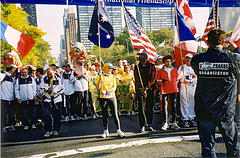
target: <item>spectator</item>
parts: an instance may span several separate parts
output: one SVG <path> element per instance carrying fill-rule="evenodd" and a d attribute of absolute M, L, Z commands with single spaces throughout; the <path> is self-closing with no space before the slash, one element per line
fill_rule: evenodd
<path fill-rule="evenodd" d="M 212 29 L 208 34 L 208 38 L 207 42 L 209 47 L 206 53 L 202 53 L 198 54 L 193 57 L 191 65 L 195 72 L 198 78 L 197 86 L 195 94 L 195 111 L 198 123 L 198 131 L 201 143 L 203 157 L 209 157 L 216 158 L 215 147 L 215 131 L 217 126 L 223 138 L 226 148 L 227 153 L 227 157 L 239 157 L 239 140 L 237 127 L 234 121 L 235 110 L 237 95 L 237 90 L 236 79 L 240 74 L 240 56 L 238 53 L 240 53 L 240 49 L 232 42 L 227 49 L 236 52 L 236 53 L 228 53 L 222 49 L 225 39 L 225 32 L 219 29 Z"/>
<path fill-rule="evenodd" d="M 159 86 L 159 90 L 162 95 L 163 116 L 163 125 L 161 129 L 163 130 L 167 130 L 168 127 L 169 129 L 168 120 L 168 98 L 170 101 L 171 106 L 172 122 L 172 128 L 178 129 L 181 128 L 177 125 L 176 120 L 176 100 L 178 89 L 177 85 L 178 81 L 178 71 L 171 65 L 172 61 L 172 57 L 170 55 L 166 55 L 168 56 L 163 57 L 163 61 L 164 65 L 163 68 L 158 70 L 157 83 Z"/>
<path fill-rule="evenodd" d="M 35 79 L 36 83 L 37 97 L 37 101 L 38 99 L 39 106 L 36 107 L 37 114 L 37 118 L 43 120 L 42 113 L 43 115 L 43 102 L 41 97 L 40 86 L 43 78 L 44 72 L 45 71 L 41 68 L 37 68 L 36 70 L 36 74 L 37 78 Z"/>
<path fill-rule="evenodd" d="M 116 78 L 115 76 L 111 74 L 111 70 L 113 67 L 111 63 L 105 63 L 103 69 L 103 73 L 97 76 L 96 82 L 97 84 L 97 90 L 101 91 L 100 92 L 100 101 L 99 99 L 101 110 L 102 108 L 103 120 L 104 132 L 102 136 L 104 138 L 108 137 L 109 136 L 108 125 L 108 105 L 111 110 L 111 113 L 113 117 L 114 121 L 115 124 L 117 128 L 117 132 L 118 136 L 123 137 L 124 137 L 124 133 L 121 131 L 120 127 L 120 123 L 117 112 L 117 103 L 115 93 L 117 85 L 116 84 Z"/>
<path fill-rule="evenodd" d="M 140 131 L 142 132 L 145 131 L 145 125 L 148 129 L 148 130 L 152 131 L 154 130 L 152 126 L 153 114 L 153 93 L 156 87 L 155 85 L 156 73 L 155 66 L 148 61 L 147 62 L 148 57 L 147 53 L 143 52 L 142 53 L 138 53 L 140 62 L 135 66 L 134 71 L 135 84 L 136 96 L 138 102 L 139 116 Z"/>
<path fill-rule="evenodd" d="M 180 106 L 181 114 L 183 122 L 183 127 L 187 128 L 191 126 L 196 127 L 197 125 L 197 124 L 194 120 L 195 117 L 194 106 L 195 105 L 194 98 L 196 87 L 197 81 L 197 77 L 194 71 L 191 66 L 191 60 L 193 56 L 193 55 L 189 53 L 185 55 L 186 64 L 180 66 L 178 71 L 179 77 L 181 83 L 180 88 Z"/>
<path fill-rule="evenodd" d="M 128 65 L 128 61 L 126 60 L 122 60 L 122 65 L 124 66 Z"/>
<path fill-rule="evenodd" d="M 97 109 L 97 100 L 99 96 L 97 91 L 96 82 L 97 75 L 95 67 L 96 66 L 92 66 L 90 69 L 90 73 L 89 86 L 90 97 L 92 106 L 93 115 L 93 119 L 96 119 L 98 115 L 97 114 L 96 107 Z"/>
<path fill-rule="evenodd" d="M 17 102 L 21 105 L 23 114 L 23 120 L 24 130 L 28 130 L 29 129 L 29 125 L 32 125 L 32 128 L 35 129 L 36 127 L 36 108 L 34 100 L 36 101 L 37 100 L 36 95 L 37 90 L 36 89 L 36 83 L 34 79 L 34 78 L 29 75 L 28 74 L 28 70 L 27 68 L 23 68 L 21 71 L 21 76 L 17 79 L 16 83 L 15 92 L 17 100 Z"/>
<path fill-rule="evenodd" d="M 44 77 L 40 87 L 41 91 L 42 96 L 43 94 L 43 102 L 44 112 L 43 114 L 44 118 L 44 122 L 45 132 L 44 137 L 49 137 L 53 134 L 54 136 L 58 136 L 60 130 L 61 124 L 61 120 L 62 98 L 61 94 L 63 93 L 63 87 L 61 81 L 61 80 L 58 76 L 54 74 L 54 72 L 50 67 L 47 71 L 47 76 Z"/>
<path fill-rule="evenodd" d="M 0 74 L 3 75 L 0 82 L 1 82 L 1 122 L 2 132 L 7 132 L 6 127 L 7 124 L 11 125 L 10 126 L 10 131 L 14 131 L 15 129 L 14 125 L 15 125 L 14 106 L 14 94 L 15 80 L 13 76 L 11 76 L 15 73 L 16 69 L 14 66 L 10 66 L 6 68 L 6 72 L 4 74 Z M 8 124 L 7 121 L 7 117 L 8 119 Z"/>

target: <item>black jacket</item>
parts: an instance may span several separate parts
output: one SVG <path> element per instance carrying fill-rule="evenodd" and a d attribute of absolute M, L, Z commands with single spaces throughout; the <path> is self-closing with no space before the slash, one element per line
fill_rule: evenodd
<path fill-rule="evenodd" d="M 237 90 L 237 86 L 236 77 L 240 75 L 240 53 L 240 48 L 235 49 L 234 53 L 228 53 L 224 51 L 217 47 L 210 47 L 206 53 L 197 54 L 193 57 L 191 65 L 195 72 L 198 77 L 198 81 L 196 90 L 195 95 L 195 111 L 197 118 L 204 119 L 218 120 L 221 119 L 232 119 L 235 113 L 236 98 Z"/>

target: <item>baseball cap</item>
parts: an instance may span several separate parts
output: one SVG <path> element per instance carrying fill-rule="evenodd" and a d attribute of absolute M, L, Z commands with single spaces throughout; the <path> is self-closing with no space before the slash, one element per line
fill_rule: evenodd
<path fill-rule="evenodd" d="M 113 65 L 112 64 L 108 62 L 109 63 L 105 63 L 103 67 L 107 67 L 111 69 L 112 67 L 113 69 Z"/>
<path fill-rule="evenodd" d="M 192 58 L 193 56 L 193 55 L 189 53 L 185 55 L 185 59 L 187 57 Z"/>
<path fill-rule="evenodd" d="M 160 55 L 157 55 L 154 59 L 154 61 L 158 61 L 156 60 L 161 59 L 164 57 Z"/>
<path fill-rule="evenodd" d="M 149 58 L 148 57 L 147 53 L 143 52 L 139 53 L 136 54 L 141 55 L 145 57 L 145 58 Z"/>

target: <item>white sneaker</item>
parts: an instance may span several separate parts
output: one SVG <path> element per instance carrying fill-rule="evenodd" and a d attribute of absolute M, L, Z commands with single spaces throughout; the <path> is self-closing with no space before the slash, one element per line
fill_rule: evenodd
<path fill-rule="evenodd" d="M 76 120 L 78 120 L 79 122 L 80 119 L 79 115 L 78 117 L 77 115 Z"/>
<path fill-rule="evenodd" d="M 171 128 L 177 129 L 181 129 L 180 128 L 177 124 L 178 123 L 173 123 L 171 126 Z"/>
<path fill-rule="evenodd" d="M 15 125 L 11 125 L 9 129 L 9 131 L 15 131 L 16 130 L 14 126 Z"/>
<path fill-rule="evenodd" d="M 117 135 L 121 137 L 121 138 L 126 136 L 124 134 L 120 129 L 118 130 L 117 131 Z"/>
<path fill-rule="evenodd" d="M 161 129 L 165 131 L 165 129 L 166 131 L 168 127 L 169 129 L 168 123 L 164 123 L 164 124 Z"/>
<path fill-rule="evenodd" d="M 46 132 L 44 135 L 45 138 L 47 138 L 51 136 L 52 134 L 52 132 Z"/>
<path fill-rule="evenodd" d="M 73 115 L 70 117 L 71 122 L 72 121 L 76 120 L 75 119 Z"/>
<path fill-rule="evenodd" d="M 96 118 L 97 120 L 97 117 L 95 113 L 93 116 L 94 121 Z"/>
<path fill-rule="evenodd" d="M 58 136 L 59 135 L 58 131 L 54 131 L 53 134 L 54 136 Z"/>
<path fill-rule="evenodd" d="M 127 115 L 130 116 L 131 114 L 131 112 L 129 110 Z"/>
<path fill-rule="evenodd" d="M 2 133 L 7 133 L 7 129 L 6 128 L 2 128 Z"/>
<path fill-rule="evenodd" d="M 133 117 L 135 114 L 135 112 L 133 110 L 131 114 Z"/>
<path fill-rule="evenodd" d="M 33 123 L 32 128 L 32 129 L 36 129 L 36 127 Z"/>
<path fill-rule="evenodd" d="M 66 116 L 65 118 L 65 122 L 68 122 L 69 120 L 69 116 Z"/>
<path fill-rule="evenodd" d="M 143 126 L 142 128 L 141 126 L 140 132 L 144 132 L 145 130 L 145 126 Z"/>
<path fill-rule="evenodd" d="M 86 113 L 83 117 L 83 120 L 88 120 L 87 114 Z"/>
<path fill-rule="evenodd" d="M 108 130 L 104 130 L 103 135 L 102 133 L 102 138 L 105 138 L 109 136 L 109 131 Z"/>
<path fill-rule="evenodd" d="M 28 130 L 29 128 L 29 126 L 25 126 L 24 129 L 24 130 Z"/>

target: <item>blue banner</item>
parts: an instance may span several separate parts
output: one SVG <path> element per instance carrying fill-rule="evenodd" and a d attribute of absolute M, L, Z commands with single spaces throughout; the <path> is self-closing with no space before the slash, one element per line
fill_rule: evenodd
<path fill-rule="evenodd" d="M 125 6 L 140 7 L 174 7 L 173 3 L 174 3 L 175 0 L 105 0 L 106 6 L 121 6 L 121 1 L 123 1 Z M 3 0 L 0 2 L 5 3 L 13 3 L 32 4 L 47 4 L 66 5 L 66 0 Z M 212 7 L 212 0 L 189 0 L 189 6 L 192 7 Z M 219 7 L 240 7 L 240 0 L 219 0 Z M 95 0 L 68 0 L 68 4 L 71 5 L 85 5 L 90 6 L 90 5 L 94 6 L 95 4 Z"/>

